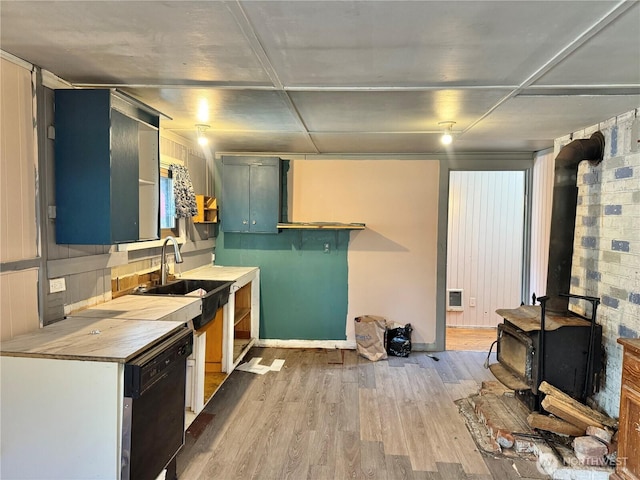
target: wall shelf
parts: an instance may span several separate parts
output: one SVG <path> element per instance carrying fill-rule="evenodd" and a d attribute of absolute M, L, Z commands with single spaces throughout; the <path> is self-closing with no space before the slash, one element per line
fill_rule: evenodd
<path fill-rule="evenodd" d="M 198 215 L 193 218 L 193 222 L 198 224 L 213 223 L 218 223 L 218 215 L 217 200 L 215 197 L 211 197 L 204 195 L 196 195 L 196 202 L 198 211 Z"/>
<path fill-rule="evenodd" d="M 332 249 L 340 247 L 340 239 L 348 243 L 350 234 L 350 231 L 364 230 L 367 226 L 363 223 L 349 223 L 327 222 L 294 222 L 290 223 L 278 223 L 279 232 L 283 235 L 287 232 L 292 232 L 292 238 L 297 236 L 297 248 L 302 250 L 305 244 L 310 241 L 316 244 L 319 238 L 323 238 L 323 247 L 325 253 L 329 253 Z M 332 236 L 334 237 L 333 243 L 325 241 Z"/>
<path fill-rule="evenodd" d="M 289 223 L 278 223 L 277 225 L 278 229 L 312 230 L 318 230 L 322 229 L 329 230 L 364 230 L 367 226 L 363 223 L 349 223 L 327 222 L 291 222 Z"/>

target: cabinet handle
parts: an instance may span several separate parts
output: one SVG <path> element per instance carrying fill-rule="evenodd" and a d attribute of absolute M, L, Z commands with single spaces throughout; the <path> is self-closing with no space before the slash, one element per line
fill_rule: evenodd
<path fill-rule="evenodd" d="M 248 221 L 247 220 L 243 220 L 242 223 L 244 225 L 248 224 Z"/>
<path fill-rule="evenodd" d="M 253 220 L 252 223 L 254 225 L 256 225 L 256 220 Z"/>

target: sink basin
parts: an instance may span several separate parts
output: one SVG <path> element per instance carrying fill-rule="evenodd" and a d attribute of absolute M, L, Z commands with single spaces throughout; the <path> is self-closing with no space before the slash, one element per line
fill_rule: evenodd
<path fill-rule="evenodd" d="M 202 314 L 193 319 L 194 328 L 198 329 L 210 322 L 215 316 L 218 309 L 227 303 L 231 286 L 234 282 L 230 281 L 200 280 L 183 279 L 171 282 L 164 285 L 160 285 L 137 291 L 136 294 L 145 295 L 178 296 L 183 296 L 202 289 L 207 292 L 200 297 L 202 302 Z"/>

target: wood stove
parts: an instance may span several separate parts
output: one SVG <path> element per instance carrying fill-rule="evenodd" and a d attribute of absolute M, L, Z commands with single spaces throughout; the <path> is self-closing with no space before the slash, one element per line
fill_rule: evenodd
<path fill-rule="evenodd" d="M 503 317 L 504 322 L 498 326 L 497 351 L 498 363 L 490 366 L 491 370 L 500 381 L 517 392 L 518 396 L 532 410 L 539 410 L 538 387 L 542 381 L 546 381 L 578 400 L 584 402 L 588 396 L 595 392 L 598 386 L 602 369 L 602 327 L 595 323 L 595 313 L 600 299 L 575 295 L 566 296 L 591 302 L 591 317 L 587 318 L 571 311 L 562 314 L 546 311 L 545 305 L 548 299 L 544 297 L 540 298 L 541 305 L 530 306 L 524 305 L 516 309 L 500 309 L 496 312 Z"/>
<path fill-rule="evenodd" d="M 546 381 L 583 403 L 599 386 L 599 378 L 602 368 L 602 327 L 596 324 L 596 312 L 599 298 L 569 294 L 571 286 L 571 274 L 577 205 L 577 176 L 579 164 L 586 159 L 594 168 L 603 160 L 606 137 L 599 131 L 592 134 L 590 138 L 574 140 L 562 148 L 555 159 L 553 198 L 552 204 L 546 296 L 538 298 L 540 305 L 533 305 L 511 310 L 503 309 L 496 312 L 504 318 L 504 323 L 498 326 L 498 363 L 490 367 L 495 376 L 519 395 L 532 410 L 540 410 L 540 397 L 537 389 L 542 381 Z M 569 300 L 590 302 L 591 306 L 589 319 L 569 310 Z"/>

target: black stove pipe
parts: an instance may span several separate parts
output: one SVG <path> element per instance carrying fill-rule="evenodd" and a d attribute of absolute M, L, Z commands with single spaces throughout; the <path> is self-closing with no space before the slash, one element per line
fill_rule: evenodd
<path fill-rule="evenodd" d="M 581 161 L 588 160 L 591 165 L 598 165 L 603 159 L 605 143 L 604 135 L 598 130 L 588 139 L 582 139 L 574 140 L 561 149 L 555 160 L 555 173 L 551 221 L 547 284 L 546 297 L 548 297 L 546 309 L 553 312 L 568 312 L 569 297 L 560 295 L 570 293 L 571 273 L 578 191 L 577 178 L 578 167 Z"/>

